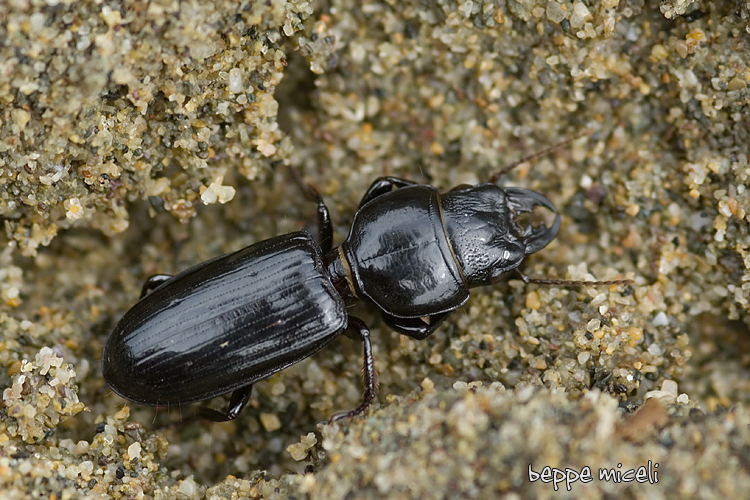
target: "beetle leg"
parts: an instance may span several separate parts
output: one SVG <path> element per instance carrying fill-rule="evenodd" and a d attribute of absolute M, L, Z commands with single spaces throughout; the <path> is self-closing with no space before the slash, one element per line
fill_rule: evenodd
<path fill-rule="evenodd" d="M 383 313 L 382 317 L 385 323 L 391 328 L 399 333 L 417 340 L 423 340 L 440 327 L 444 320 L 455 311 L 451 311 L 445 313 L 429 316 L 425 318 L 401 318 Z"/>
<path fill-rule="evenodd" d="M 355 409 L 349 412 L 337 413 L 330 418 L 329 423 L 334 422 L 343 418 L 350 418 L 355 417 L 363 413 L 370 405 L 376 396 L 378 388 L 377 378 L 375 370 L 369 329 L 363 321 L 357 317 L 349 316 L 349 325 L 347 329 L 347 337 L 350 332 L 354 332 L 364 344 L 364 360 L 362 369 L 364 380 L 364 390 L 361 404 Z"/>
<path fill-rule="evenodd" d="M 150 277 L 144 283 L 140 297 L 141 299 L 154 289 L 166 281 L 172 278 L 174 276 L 162 274 L 158 274 Z"/>
<path fill-rule="evenodd" d="M 317 188 L 310 184 L 304 182 L 298 170 L 291 166 L 290 169 L 296 182 L 304 192 L 305 196 L 317 203 L 318 223 L 318 242 L 324 254 L 330 253 L 333 245 L 333 229 L 329 211 Z"/>
<path fill-rule="evenodd" d="M 330 252 L 333 246 L 333 228 L 329 212 L 321 197 L 318 206 L 319 238 L 319 243 L 325 255 Z"/>
<path fill-rule="evenodd" d="M 236 418 L 248 402 L 252 391 L 252 384 L 232 392 L 230 399 L 229 406 L 225 414 L 224 413 L 208 408 L 203 407 L 198 409 L 196 413 L 199 417 L 216 422 L 224 422 L 232 420 Z"/>
<path fill-rule="evenodd" d="M 403 179 L 389 176 L 387 177 L 383 177 L 377 178 L 367 190 L 360 203 L 359 208 L 373 199 L 389 192 L 394 188 L 398 188 L 415 185 L 419 183 Z"/>
<path fill-rule="evenodd" d="M 318 242 L 324 255 L 331 251 L 333 244 L 333 229 L 329 211 L 324 201 L 318 192 L 317 189 L 312 186 L 308 185 L 315 199 L 317 204 L 318 222 Z"/>

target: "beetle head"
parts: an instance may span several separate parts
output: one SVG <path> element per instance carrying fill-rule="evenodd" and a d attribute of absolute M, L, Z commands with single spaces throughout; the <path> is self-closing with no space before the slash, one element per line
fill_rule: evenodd
<path fill-rule="evenodd" d="M 518 267 L 526 256 L 542 249 L 557 236 L 560 224 L 560 217 L 551 203 L 539 193 L 521 188 L 501 188 L 494 184 L 487 183 L 471 187 L 459 187 L 445 194 L 442 198 L 443 218 L 452 248 L 470 287 L 492 284 L 500 279 L 503 274 Z M 536 206 L 544 207 L 557 215 L 550 228 L 543 225 L 536 227 L 529 221 L 523 221 L 523 214 L 531 214 Z"/>

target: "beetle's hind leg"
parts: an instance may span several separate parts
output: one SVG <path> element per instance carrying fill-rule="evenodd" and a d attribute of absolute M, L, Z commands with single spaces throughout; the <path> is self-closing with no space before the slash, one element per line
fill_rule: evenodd
<path fill-rule="evenodd" d="M 347 336 L 358 336 L 363 343 L 364 349 L 364 360 L 362 369 L 364 381 L 364 390 L 361 404 L 355 409 L 349 412 L 344 412 L 333 415 L 328 422 L 331 423 L 341 419 L 355 417 L 365 412 L 376 396 L 378 388 L 377 378 L 375 370 L 369 329 L 363 321 L 357 317 L 349 316 L 348 320 L 349 325 L 346 332 Z"/>
<path fill-rule="evenodd" d="M 226 412 L 224 413 L 209 408 L 203 407 L 199 408 L 196 412 L 197 416 L 215 422 L 226 422 L 236 418 L 248 402 L 252 391 L 252 384 L 232 392 L 230 399 L 229 406 Z"/>
<path fill-rule="evenodd" d="M 174 276 L 163 274 L 158 274 L 150 277 L 146 280 L 142 288 L 140 298 L 142 298 L 154 289 L 156 288 L 173 277 Z"/>

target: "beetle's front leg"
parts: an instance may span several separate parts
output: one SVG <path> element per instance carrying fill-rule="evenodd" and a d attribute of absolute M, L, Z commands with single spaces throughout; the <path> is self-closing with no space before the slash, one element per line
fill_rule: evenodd
<path fill-rule="evenodd" d="M 174 276 L 163 274 L 158 274 L 150 277 L 146 280 L 142 288 L 140 298 L 142 298 L 166 281 L 172 278 Z"/>
<path fill-rule="evenodd" d="M 359 207 L 360 208 L 365 204 L 377 197 L 392 191 L 394 187 L 398 188 L 415 185 L 419 183 L 403 179 L 389 176 L 387 177 L 381 177 L 376 179 L 368 189 L 361 201 Z"/>
<path fill-rule="evenodd" d="M 357 317 L 349 316 L 348 320 L 349 324 L 346 333 L 347 336 L 356 336 L 364 343 L 364 359 L 363 364 L 364 390 L 361 404 L 354 410 L 333 415 L 328 422 L 331 423 L 341 419 L 355 417 L 363 413 L 370 405 L 376 396 L 378 388 L 377 378 L 375 370 L 369 329 L 363 321 Z"/>
<path fill-rule="evenodd" d="M 199 408 L 196 412 L 197 416 L 215 422 L 226 422 L 236 418 L 248 402 L 252 391 L 252 384 L 232 392 L 230 399 L 229 406 L 225 414 L 212 409 L 204 407 Z"/>

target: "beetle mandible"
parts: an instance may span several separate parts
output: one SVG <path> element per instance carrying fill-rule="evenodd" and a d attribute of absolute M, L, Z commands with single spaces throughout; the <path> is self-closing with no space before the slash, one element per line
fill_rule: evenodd
<path fill-rule="evenodd" d="M 467 302 L 470 288 L 496 283 L 505 274 L 518 268 L 525 257 L 544 248 L 558 233 L 561 217 L 545 196 L 527 189 L 497 186 L 497 178 L 521 162 L 516 162 L 491 178 L 491 182 L 471 186 L 463 185 L 441 194 L 437 188 L 394 177 L 378 177 L 365 194 L 354 217 L 348 237 L 340 246 L 333 248 L 333 231 L 328 209 L 315 188 L 304 184 L 293 169 L 297 181 L 318 204 L 319 242 L 304 230 L 272 238 L 202 263 L 173 276 L 154 275 L 145 282 L 140 300 L 125 314 L 108 337 L 102 356 L 102 371 L 107 384 L 121 397 L 144 405 L 167 406 L 197 402 L 232 392 L 226 413 L 202 408 L 201 416 L 218 422 L 234 419 L 249 400 L 253 384 L 315 353 L 343 332 L 360 339 L 364 346 L 364 391 L 361 404 L 351 412 L 334 415 L 331 420 L 362 414 L 376 397 L 377 384 L 369 330 L 364 321 L 347 313 L 346 303 L 360 298 L 375 304 L 388 327 L 420 341 L 435 331 L 448 317 Z M 556 214 L 551 227 L 520 224 L 519 216 L 539 206 Z M 518 273 L 527 282 L 559 284 L 627 284 L 629 280 L 586 282 L 559 280 L 531 280 Z M 551 147 L 521 161 L 547 153 Z"/>

